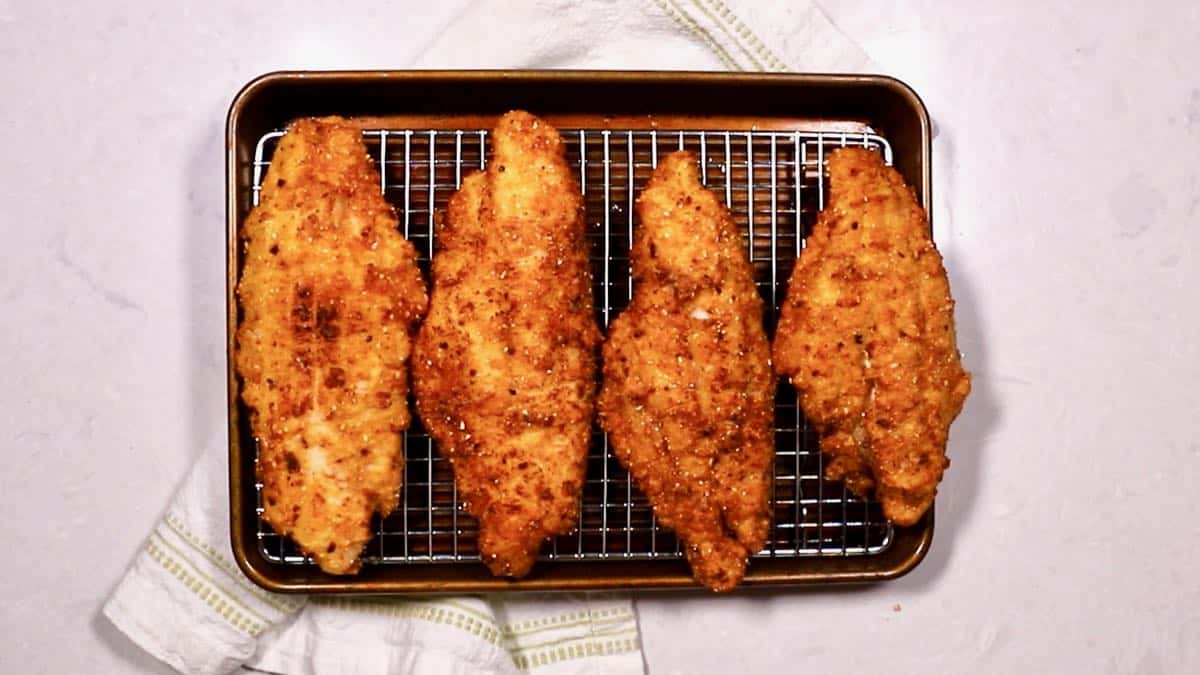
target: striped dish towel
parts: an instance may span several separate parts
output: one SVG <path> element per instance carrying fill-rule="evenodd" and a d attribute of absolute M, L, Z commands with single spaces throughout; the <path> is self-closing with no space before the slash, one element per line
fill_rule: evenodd
<path fill-rule="evenodd" d="M 576 594 L 506 595 L 416 599 L 281 596 L 264 591 L 244 577 L 233 562 L 230 549 L 226 452 L 222 435 L 200 459 L 103 609 L 105 616 L 144 649 L 185 674 L 227 673 L 243 667 L 277 673 L 402 673 L 459 674 L 532 672 L 550 674 L 600 673 L 621 675 L 644 672 L 637 621 L 629 595 Z M 839 32 L 812 3 L 726 3 L 719 0 L 600 0 L 578 4 L 572 0 L 543 0 L 520 3 L 486 0 L 475 2 L 444 29 L 411 67 L 468 68 L 595 68 L 860 72 L 870 63 L 862 51 Z M 426 42 L 431 36 L 406 36 Z"/>
<path fill-rule="evenodd" d="M 514 594 L 424 599 L 324 597 L 307 598 L 266 592 L 249 581 L 234 564 L 229 548 L 227 472 L 224 447 L 214 444 L 191 472 L 177 496 L 105 606 L 104 615 L 144 649 L 184 673 L 228 673 L 242 666 L 277 673 L 406 673 L 455 674 L 538 672 L 553 673 L 643 673 L 637 621 L 629 597 L 598 594 Z"/>

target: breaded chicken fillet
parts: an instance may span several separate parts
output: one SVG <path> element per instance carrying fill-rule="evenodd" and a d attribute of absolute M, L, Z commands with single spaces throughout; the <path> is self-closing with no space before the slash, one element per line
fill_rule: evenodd
<path fill-rule="evenodd" d="M 631 305 L 612 322 L 604 350 L 604 381 L 599 401 L 601 426 L 606 430 L 615 453 L 649 499 L 661 524 L 677 532 L 696 580 L 714 590 L 727 591 L 742 581 L 748 557 L 763 548 L 769 525 L 769 502 L 773 457 L 772 425 L 775 382 L 771 369 L 769 345 L 763 326 L 763 303 L 757 291 L 742 235 L 722 203 L 700 184 L 696 156 L 681 151 L 663 158 L 637 202 L 639 222 L 631 253 L 635 287 Z"/>
<path fill-rule="evenodd" d="M 596 326 L 580 189 L 566 163 L 558 130 L 526 112 L 504 114 L 491 135 L 492 157 L 486 171 L 468 175 L 451 201 L 437 240 L 430 312 L 418 336 L 413 363 L 418 412 L 441 452 L 449 459 L 463 508 L 479 519 L 478 547 L 483 560 L 495 576 L 526 576 L 546 538 L 569 531 L 576 523 L 594 410 L 596 355 L 600 334 Z"/>
<path fill-rule="evenodd" d="M 402 467 L 401 433 L 408 425 L 406 362 L 417 322 L 425 310 L 427 298 L 414 247 L 398 232 L 396 216 L 379 192 L 379 177 L 371 164 L 359 130 L 338 118 L 298 120 L 279 142 L 262 187 L 261 202 L 244 222 L 245 264 L 237 292 L 243 317 L 237 331 L 236 370 L 243 380 L 242 397 L 251 410 L 251 427 L 259 446 L 258 473 L 262 482 L 263 518 L 279 533 L 290 537 L 328 573 L 343 574 L 357 572 L 360 552 L 373 535 L 369 527 L 373 513 L 387 514 L 396 507 Z"/>
<path fill-rule="evenodd" d="M 949 426 L 960 411 L 971 384 L 956 347 L 952 300 L 942 260 L 931 238 L 928 222 L 912 191 L 894 169 L 885 166 L 879 153 L 860 148 L 843 148 L 828 155 L 829 202 L 820 215 L 792 274 L 774 345 L 775 368 L 795 385 L 804 414 L 818 429 L 827 458 L 826 477 L 844 480 L 850 489 L 863 496 L 874 492 L 886 516 L 898 525 L 915 524 L 930 506 L 948 460 L 945 455 Z"/>

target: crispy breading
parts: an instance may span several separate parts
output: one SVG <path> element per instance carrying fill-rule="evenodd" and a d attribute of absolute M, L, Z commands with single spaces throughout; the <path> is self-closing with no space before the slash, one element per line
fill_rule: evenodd
<path fill-rule="evenodd" d="M 414 329 L 428 302 L 414 247 L 398 232 L 396 216 L 379 192 L 379 177 L 371 164 L 359 130 L 338 118 L 298 120 L 279 142 L 263 184 L 261 202 L 244 221 L 245 265 L 237 291 L 243 316 L 237 332 L 236 369 L 243 380 L 242 397 L 251 410 L 251 427 L 259 446 L 258 473 L 262 481 L 263 517 L 278 533 L 289 536 L 327 572 L 339 575 L 358 571 L 360 552 L 373 535 L 369 526 L 374 511 L 385 515 L 396 508 L 403 463 L 400 433 L 409 426 L 406 365 Z"/>
<path fill-rule="evenodd" d="M 769 494 L 773 456 L 772 424 L 775 381 L 771 371 L 769 344 L 763 326 L 763 303 L 757 291 L 742 236 L 724 205 L 700 184 L 696 156 L 679 151 L 663 158 L 637 202 L 639 222 L 631 254 L 635 290 L 630 306 L 613 321 L 604 348 L 604 381 L 599 401 L 600 419 L 615 453 L 649 499 L 660 523 L 676 531 L 697 581 L 716 591 L 729 590 L 742 581 L 748 557 L 763 548 L 769 525 Z"/>
<path fill-rule="evenodd" d="M 570 530 L 577 521 L 595 398 L 596 348 L 601 335 L 596 327 L 580 190 L 565 162 L 562 141 L 556 129 L 528 113 L 517 111 L 502 116 L 491 136 L 492 157 L 486 171 L 469 174 L 450 201 L 433 262 L 433 290 L 429 315 L 420 331 L 414 353 L 414 386 L 419 414 L 441 452 L 450 460 L 463 508 L 479 519 L 478 547 L 482 558 L 493 574 L 520 577 L 528 574 L 545 539 Z"/>
<path fill-rule="evenodd" d="M 829 202 L 819 217 L 794 270 L 777 331 L 774 354 L 777 370 L 796 386 L 803 411 L 821 434 L 821 447 L 828 457 L 826 477 L 845 480 L 850 489 L 864 496 L 874 492 L 888 518 L 898 525 L 915 524 L 930 506 L 948 462 L 945 456 L 949 425 L 959 413 L 970 388 L 970 377 L 962 368 L 955 341 L 953 303 L 941 257 L 932 241 L 926 216 L 900 174 L 884 164 L 879 154 L 859 147 L 834 150 L 828 158 Z"/>

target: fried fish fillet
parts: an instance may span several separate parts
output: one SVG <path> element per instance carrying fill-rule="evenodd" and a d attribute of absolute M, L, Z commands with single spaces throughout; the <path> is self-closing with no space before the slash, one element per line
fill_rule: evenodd
<path fill-rule="evenodd" d="M 414 248 L 397 230 L 397 218 L 379 192 L 379 176 L 372 167 L 358 129 L 337 118 L 298 120 L 280 141 L 263 184 L 261 201 L 244 222 L 245 266 L 237 291 L 243 318 L 237 332 L 236 369 L 243 379 L 242 397 L 251 410 L 251 426 L 259 445 L 258 471 L 262 483 L 263 517 L 278 533 L 289 536 L 327 572 L 339 575 L 358 571 L 360 553 L 372 535 L 369 525 L 373 512 L 387 514 L 396 507 L 403 460 L 400 434 L 409 424 L 406 365 L 416 324 L 426 308 L 427 296 Z"/>
<path fill-rule="evenodd" d="M 770 520 L 768 496 L 773 458 L 772 426 L 775 382 L 771 369 L 769 344 L 763 326 L 763 307 L 739 231 L 725 206 L 699 183 L 696 156 L 679 151 L 664 158 L 636 203 L 640 222 L 630 256 L 636 284 L 631 305 L 612 322 L 604 350 L 604 381 L 599 399 L 600 420 L 621 463 L 626 466 L 649 499 L 659 522 L 677 532 L 696 580 L 714 590 L 727 591 L 742 581 L 748 557 L 763 547 Z"/>
<path fill-rule="evenodd" d="M 449 203 L 433 263 L 433 287 L 430 310 L 416 341 L 413 373 L 418 412 L 441 452 L 450 460 L 463 508 L 479 519 L 478 548 L 492 574 L 519 577 L 528 574 L 542 544 L 549 536 L 569 531 L 576 523 L 594 410 L 596 349 L 601 335 L 596 327 L 580 190 L 565 162 L 563 144 L 556 129 L 526 112 L 514 111 L 501 117 L 491 137 L 493 155 L 486 171 L 469 174 Z"/>
<path fill-rule="evenodd" d="M 859 147 L 835 150 L 828 158 L 830 195 L 793 273 L 773 348 L 777 371 L 792 380 L 804 412 L 821 434 L 821 447 L 828 457 L 826 477 L 844 480 L 850 489 L 865 496 L 873 490 L 886 516 L 898 525 L 915 524 L 930 506 L 948 461 L 945 456 L 949 425 L 959 413 L 970 388 L 970 376 L 963 370 L 956 346 L 952 300 L 942 260 L 930 236 L 928 220 L 899 173 L 884 164 L 879 154 Z"/>

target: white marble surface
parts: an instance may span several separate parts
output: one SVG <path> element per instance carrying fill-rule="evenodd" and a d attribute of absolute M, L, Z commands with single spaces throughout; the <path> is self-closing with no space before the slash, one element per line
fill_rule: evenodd
<path fill-rule="evenodd" d="M 638 601 L 650 673 L 805 671 L 822 672 L 1183 672 L 1200 670 L 1200 494 L 1192 483 L 1200 468 L 1200 405 L 1193 389 L 1200 378 L 1200 273 L 1200 8 L 1187 2 L 1126 9 L 1125 3 L 949 3 L 909 1 L 881 10 L 859 1 L 824 4 L 831 18 L 887 71 L 909 81 L 924 97 L 936 121 L 937 234 L 958 296 L 961 342 L 976 388 L 952 434 L 953 465 L 939 500 L 937 538 L 929 558 L 906 579 L 868 588 L 747 594 L 724 598 L 644 596 Z M 397 67 L 424 46 L 394 39 L 395 25 L 414 35 L 433 32 L 466 4 L 462 0 L 419 9 L 374 4 L 332 21 L 316 10 L 222 1 L 188 12 L 146 3 L 23 3 L 0 0 L 0 224 L 3 229 L 0 434 L 6 451 L 0 493 L 6 554 L 0 563 L 0 672 L 168 672 L 96 617 L 98 608 L 202 444 L 223 434 L 222 124 L 231 93 L 257 73 L 280 68 Z"/>

